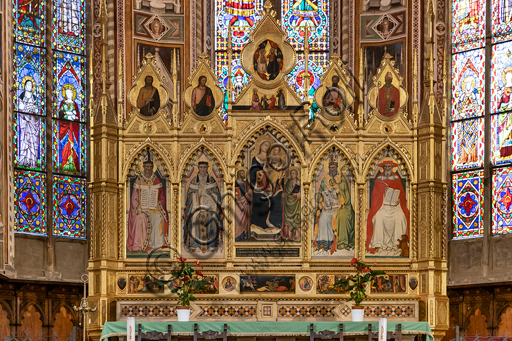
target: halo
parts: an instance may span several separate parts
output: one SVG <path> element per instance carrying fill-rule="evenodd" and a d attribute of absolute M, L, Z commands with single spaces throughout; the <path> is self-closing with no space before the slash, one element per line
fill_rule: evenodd
<path fill-rule="evenodd" d="M 36 83 L 33 77 L 32 77 L 28 75 L 26 76 L 22 79 L 22 88 L 24 91 L 26 82 L 30 80 L 33 84 L 35 89 L 37 87 Z"/>
<path fill-rule="evenodd" d="M 290 173 L 293 169 L 294 170 L 297 172 L 297 178 L 300 179 L 301 177 L 301 169 L 297 166 L 290 166 L 287 171 L 288 175 L 288 177 L 290 177 Z"/>
<path fill-rule="evenodd" d="M 464 91 L 466 83 L 471 82 L 471 88 L 473 89 L 475 86 L 475 78 L 472 76 L 468 76 L 464 78 L 461 84 L 461 89 Z"/>
<path fill-rule="evenodd" d="M 505 76 L 506 74 L 510 72 L 512 72 L 512 67 L 509 67 L 505 68 L 502 74 L 502 79 L 504 84 L 505 83 L 506 85 Z"/>
<path fill-rule="evenodd" d="M 394 166 L 393 167 L 392 171 L 395 172 L 397 171 L 398 165 L 396 161 L 392 158 L 388 156 L 384 158 L 381 161 L 378 165 L 379 169 L 382 173 L 384 172 L 383 167 L 384 163 L 388 164 L 390 163 Z"/>
<path fill-rule="evenodd" d="M 248 171 L 246 167 L 242 166 L 238 166 L 237 168 L 236 166 L 235 173 L 235 180 L 237 177 L 238 172 L 242 170 L 245 171 L 246 176 L 247 178 Z"/>
<path fill-rule="evenodd" d="M 271 144 L 270 148 L 267 151 L 267 160 L 266 165 L 270 167 L 272 169 L 276 171 L 282 171 L 287 169 L 289 165 L 290 161 L 289 152 L 288 154 L 287 150 L 283 144 L 279 143 L 273 143 L 275 144 Z M 285 154 L 286 158 L 284 164 L 280 167 L 276 167 L 270 162 L 269 162 L 272 155 L 271 152 L 276 148 L 278 148 L 283 150 Z"/>
<path fill-rule="evenodd" d="M 70 89 L 73 91 L 73 96 L 72 100 L 74 101 L 76 97 L 76 90 L 74 86 L 70 83 L 67 83 L 62 86 L 61 94 L 62 93 L 63 98 L 67 98 L 65 96 L 65 90 Z"/>

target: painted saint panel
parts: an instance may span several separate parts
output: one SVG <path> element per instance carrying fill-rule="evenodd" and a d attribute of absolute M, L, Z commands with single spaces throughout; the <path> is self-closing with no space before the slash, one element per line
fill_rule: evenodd
<path fill-rule="evenodd" d="M 55 52 L 53 56 L 56 67 L 53 71 L 53 78 L 55 89 L 53 96 L 53 117 L 74 121 L 85 122 L 86 118 L 85 112 L 85 66 L 83 57 L 68 53 L 60 52 Z"/>
<path fill-rule="evenodd" d="M 368 203 L 367 229 L 366 236 L 366 257 L 376 256 L 395 257 L 409 257 L 410 217 L 410 213 L 408 207 L 408 178 L 403 169 L 401 164 L 393 150 L 389 149 L 381 154 L 376 165 L 369 174 L 369 179 L 367 185 L 369 202 Z"/>
<path fill-rule="evenodd" d="M 58 176 L 54 176 L 53 181 L 53 235 L 60 237 L 66 237 L 84 239 L 86 238 L 86 221 L 84 212 L 86 212 L 86 197 L 87 185 L 85 179 Z"/>
<path fill-rule="evenodd" d="M 282 69 L 284 61 L 284 57 L 280 47 L 273 41 L 269 39 L 266 39 L 258 45 L 254 53 L 253 58 L 253 68 L 257 75 L 263 80 L 273 80 L 277 78 Z"/>
<path fill-rule="evenodd" d="M 197 290 L 197 294 L 218 294 L 219 290 L 219 284 L 218 275 L 206 275 L 201 279 L 208 282 L 210 283 L 210 284 L 203 287 L 198 291 Z"/>
<path fill-rule="evenodd" d="M 458 52 L 484 46 L 485 30 L 486 7 L 485 0 L 453 0 L 452 7 L 452 38 L 453 52 Z"/>
<path fill-rule="evenodd" d="M 301 202 L 302 192 L 300 167 L 290 164 L 289 156 L 292 152 L 279 142 L 269 131 L 268 132 L 259 136 L 255 141 L 245 152 L 245 165 L 250 165 L 249 170 L 245 167 L 239 167 L 236 172 L 235 195 L 235 241 L 261 243 L 290 241 L 298 243 L 301 239 Z"/>
<path fill-rule="evenodd" d="M 355 212 L 353 206 L 355 183 L 352 168 L 347 158 L 339 151 L 334 148 L 323 156 L 316 170 L 313 179 L 314 198 L 312 214 L 313 223 L 312 236 L 312 257 L 353 257 L 355 245 Z"/>
<path fill-rule="evenodd" d="M 512 111 L 512 42 L 498 44 L 493 46 L 492 51 L 491 76 L 491 112 L 494 113 L 508 111 Z"/>
<path fill-rule="evenodd" d="M 485 53 L 484 49 L 479 49 L 453 55 L 452 68 L 452 119 L 455 120 L 484 115 L 485 101 L 485 76 Z"/>
<path fill-rule="evenodd" d="M 389 44 L 376 46 L 368 46 L 364 48 L 365 67 L 364 70 L 365 90 L 364 97 L 364 109 L 365 113 L 371 112 L 372 108 L 368 99 L 368 90 L 375 86 L 373 78 L 378 75 L 382 60 L 386 54 L 393 56 L 391 60 L 395 62 L 393 67 L 397 69 L 399 74 L 404 77 L 404 83 L 406 74 L 404 73 L 405 65 L 404 44 L 403 40 Z M 383 115 L 388 111 L 382 111 Z M 395 99 L 395 105 L 397 102 Z"/>
<path fill-rule="evenodd" d="M 512 113 L 501 113 L 503 114 L 492 115 L 491 118 L 492 131 L 491 136 L 491 161 L 493 165 L 498 165 L 512 162 Z"/>
<path fill-rule="evenodd" d="M 154 251 L 154 255 L 170 255 L 168 246 L 170 214 L 168 205 L 170 201 L 169 194 L 169 183 L 164 167 L 153 151 L 148 147 L 138 155 L 127 181 L 127 205 L 126 258 L 146 258 L 148 253 Z"/>
<path fill-rule="evenodd" d="M 317 283 L 316 290 L 317 294 L 342 294 L 346 292 L 340 287 L 335 287 L 334 284 L 338 281 L 346 279 L 347 276 L 336 275 L 318 274 L 317 277 Z"/>
<path fill-rule="evenodd" d="M 45 174 L 36 172 L 14 170 L 15 188 L 14 206 L 15 212 L 15 231 L 32 234 L 46 234 L 46 190 L 47 186 Z"/>
<path fill-rule="evenodd" d="M 492 234 L 507 234 L 512 232 L 512 168 L 499 168 L 493 170 L 492 183 L 493 183 L 492 200 Z"/>
<path fill-rule="evenodd" d="M 55 172 L 80 175 L 85 175 L 86 166 L 85 161 L 86 133 L 86 129 L 85 125 L 79 123 L 60 120 L 53 120 L 53 167 Z"/>
<path fill-rule="evenodd" d="M 20 42 L 38 46 L 45 46 L 45 30 L 46 26 L 45 13 L 45 0 L 13 0 L 13 15 L 14 37 L 17 42 Z"/>
<path fill-rule="evenodd" d="M 480 167 L 483 165 L 484 153 L 484 118 L 476 118 L 452 123 L 452 170 L 459 170 Z"/>
<path fill-rule="evenodd" d="M 484 170 L 479 171 L 455 174 L 452 175 L 452 187 L 453 209 L 453 221 L 454 225 L 453 238 L 464 237 L 469 237 L 478 236 L 483 234 L 483 215 L 484 211 L 483 204 L 483 180 Z"/>
<path fill-rule="evenodd" d="M 148 275 L 131 274 L 129 277 L 129 288 L 128 292 L 131 294 L 145 294 L 149 293 L 158 294 L 164 294 L 164 285 L 159 286 L 155 284 L 156 280 L 152 276 Z"/>
<path fill-rule="evenodd" d="M 14 163 L 15 167 L 37 170 L 44 171 L 46 168 L 46 128 L 45 119 L 39 116 L 17 113 L 15 113 L 14 130 Z"/>
<path fill-rule="evenodd" d="M 248 293 L 246 294 L 255 293 L 264 293 L 268 292 L 279 293 L 295 293 L 295 276 L 269 275 L 241 275 L 240 278 L 240 293 Z"/>
<path fill-rule="evenodd" d="M 43 49 L 31 46 L 19 44 L 15 44 L 13 78 L 14 82 L 13 91 L 13 96 L 14 110 L 20 112 L 28 113 L 32 114 L 45 115 L 45 87 L 45 54 Z"/>
<path fill-rule="evenodd" d="M 508 0 L 492 0 L 492 27 L 493 43 L 504 41 L 512 39 L 512 2 Z"/>
<path fill-rule="evenodd" d="M 371 293 L 389 293 L 393 294 L 400 293 L 407 293 L 407 275 L 385 275 L 381 276 L 376 277 L 376 278 L 372 284 L 371 289 Z"/>
<path fill-rule="evenodd" d="M 85 38 L 85 29 L 84 25 L 85 17 L 85 5 L 83 0 L 54 0 L 52 8 L 53 23 L 52 40 L 54 48 L 63 51 L 73 52 L 79 54 L 84 54 Z"/>
<path fill-rule="evenodd" d="M 289 40 L 295 50 L 304 50 L 305 46 L 305 27 L 308 26 L 309 36 L 309 49 L 312 51 L 329 51 L 329 0 L 284 0 L 281 2 L 283 15 L 282 22 L 282 26 L 289 38 Z"/>
<path fill-rule="evenodd" d="M 198 151 L 193 156 L 192 164 L 184 173 L 182 179 L 182 205 L 184 208 L 182 222 L 182 255 L 189 258 L 222 258 L 224 254 L 224 215 L 222 204 L 224 189 L 224 182 L 222 172 L 219 166 L 215 163 L 213 158 L 209 151 L 203 149 Z"/>

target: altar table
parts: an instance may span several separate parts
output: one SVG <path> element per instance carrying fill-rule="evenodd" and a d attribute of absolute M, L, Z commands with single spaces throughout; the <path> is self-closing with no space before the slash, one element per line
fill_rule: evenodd
<path fill-rule="evenodd" d="M 343 322 L 339 321 L 327 322 L 313 322 L 309 321 L 291 322 L 284 321 L 272 322 L 253 321 L 249 322 L 217 321 L 208 322 L 204 321 L 180 322 L 175 321 L 163 322 L 141 322 L 135 321 L 137 331 L 138 325 L 142 324 L 142 332 L 145 333 L 154 331 L 162 333 L 166 333 L 170 324 L 172 328 L 171 336 L 192 336 L 194 333 L 194 324 L 198 324 L 198 332 L 204 332 L 208 330 L 223 332 L 224 324 L 227 324 L 227 331 L 228 337 L 259 337 L 263 336 L 284 337 L 309 337 L 310 333 L 310 325 L 314 323 L 314 331 L 330 330 L 336 333 L 339 331 L 339 326 L 342 322 L 345 336 L 359 336 L 368 334 L 368 325 L 371 324 L 374 332 L 378 330 L 378 322 Z M 402 335 L 407 336 L 420 335 L 427 335 L 427 341 L 433 341 L 433 336 L 428 322 L 410 322 L 388 321 L 387 331 L 396 331 L 398 323 L 402 325 Z M 115 336 L 126 337 L 127 322 L 106 322 L 103 328 L 100 341 Z"/>

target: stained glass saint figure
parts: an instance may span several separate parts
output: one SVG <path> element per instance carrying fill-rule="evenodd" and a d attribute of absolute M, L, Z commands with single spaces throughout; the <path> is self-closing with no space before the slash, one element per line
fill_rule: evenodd
<path fill-rule="evenodd" d="M 61 171 L 68 173 L 78 173 L 80 169 L 79 159 L 80 145 L 79 141 L 80 137 L 79 127 L 79 123 L 69 122 L 63 122 L 61 121 L 59 125 L 59 143 L 60 157 Z"/>
<path fill-rule="evenodd" d="M 39 16 L 39 10 L 40 4 L 38 0 L 18 0 L 18 13 L 19 11 L 18 23 L 20 26 L 24 26 L 25 28 L 40 29 L 41 23 L 41 19 Z"/>
<path fill-rule="evenodd" d="M 470 163 L 478 162 L 478 146 L 477 144 L 478 132 L 480 128 L 479 121 L 477 120 L 468 120 L 461 123 L 462 127 L 459 138 L 460 147 L 459 152 L 459 156 L 458 163 L 462 165 Z"/>
<path fill-rule="evenodd" d="M 76 90 L 73 85 L 68 83 L 63 86 L 62 90 L 63 94 L 62 94 L 64 99 L 61 103 L 59 109 L 59 117 L 65 119 L 75 121 L 79 119 L 79 110 L 78 106 L 75 101 L 76 95 Z"/>
<path fill-rule="evenodd" d="M 77 36 L 80 34 L 80 21 L 79 17 L 80 13 L 79 6 L 76 0 L 60 0 L 60 11 L 59 26 L 58 28 L 60 33 Z"/>
<path fill-rule="evenodd" d="M 478 98 L 479 90 L 475 88 L 475 78 L 472 76 L 468 76 L 461 82 L 461 88 L 462 92 L 458 101 L 457 106 L 459 113 L 462 117 L 469 117 L 473 116 L 478 115 L 479 107 L 479 103 Z"/>
<path fill-rule="evenodd" d="M 500 23 L 507 23 L 512 21 L 512 0 L 499 0 L 499 15 Z"/>
<path fill-rule="evenodd" d="M 499 102 L 498 107 L 499 111 L 505 111 L 512 110 L 512 97 L 511 99 L 512 93 L 512 67 L 507 67 L 504 71 L 502 75 L 503 83 L 504 81 L 504 86 L 500 89 Z"/>
<path fill-rule="evenodd" d="M 254 25 L 255 17 L 255 5 L 254 0 L 228 0 L 225 6 L 225 10 L 226 14 L 225 19 L 229 21 L 229 26 L 247 26 L 251 27 Z M 234 30 L 233 35 L 242 35 L 245 33 Z"/>
<path fill-rule="evenodd" d="M 36 93 L 34 87 L 35 87 L 35 83 L 34 79 L 30 76 L 25 76 L 22 81 L 22 86 L 23 90 L 19 97 L 19 110 L 23 112 L 32 113 L 37 113 L 37 98 Z"/>
<path fill-rule="evenodd" d="M 19 121 L 18 125 L 19 133 L 18 137 L 19 145 L 18 165 L 22 167 L 34 168 L 38 168 L 39 154 L 39 140 L 41 128 L 40 121 L 38 117 L 30 115 L 19 114 Z"/>
<path fill-rule="evenodd" d="M 312 0 L 297 0 L 292 7 L 292 15 L 290 18 L 290 24 L 294 26 L 303 26 L 305 25 L 318 27 L 320 19 L 318 7 Z"/>
<path fill-rule="evenodd" d="M 458 7 L 459 14 L 458 16 L 460 19 L 459 33 L 464 35 L 475 34 L 477 30 L 479 25 L 480 11 L 479 4 L 480 4 L 479 0 L 463 0 L 459 2 Z"/>

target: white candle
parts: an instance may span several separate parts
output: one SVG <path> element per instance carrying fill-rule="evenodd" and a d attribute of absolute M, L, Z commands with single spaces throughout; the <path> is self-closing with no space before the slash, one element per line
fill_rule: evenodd
<path fill-rule="evenodd" d="M 378 340 L 381 341 L 387 341 L 387 319 L 385 318 L 381 318 L 379 319 L 379 323 Z"/>
<path fill-rule="evenodd" d="M 133 317 L 127 317 L 127 341 L 135 341 L 136 339 L 135 334 L 136 330 L 135 329 L 135 318 Z"/>

